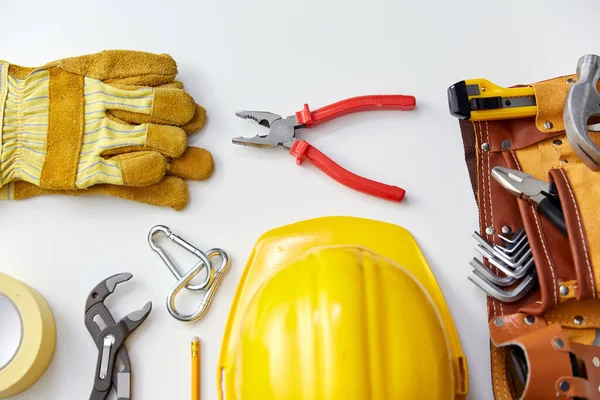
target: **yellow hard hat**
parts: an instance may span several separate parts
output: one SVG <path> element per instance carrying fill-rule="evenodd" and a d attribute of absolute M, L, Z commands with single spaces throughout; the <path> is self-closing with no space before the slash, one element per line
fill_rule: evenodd
<path fill-rule="evenodd" d="M 451 317 L 438 286 L 414 239 L 405 229 L 391 224 L 349 217 L 327 217 L 298 223 L 271 231 L 260 238 L 250 258 L 234 299 L 223 343 L 218 374 L 219 398 L 229 400 L 373 399 L 464 399 L 467 392 L 467 367 Z"/>

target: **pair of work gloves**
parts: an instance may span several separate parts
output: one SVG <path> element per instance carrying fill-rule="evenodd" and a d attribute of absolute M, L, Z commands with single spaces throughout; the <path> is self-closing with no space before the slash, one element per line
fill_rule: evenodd
<path fill-rule="evenodd" d="M 56 61 L 38 68 L 27 68 L 0 61 L 0 199 L 23 199 L 43 194 L 103 194 L 158 206 L 169 206 L 177 210 L 183 209 L 189 200 L 188 187 L 183 179 L 204 180 L 212 174 L 214 167 L 212 154 L 204 149 L 187 146 L 188 135 L 200 130 L 205 123 L 206 113 L 184 89 L 183 84 L 175 80 L 178 66 L 169 55 L 117 50 Z"/>

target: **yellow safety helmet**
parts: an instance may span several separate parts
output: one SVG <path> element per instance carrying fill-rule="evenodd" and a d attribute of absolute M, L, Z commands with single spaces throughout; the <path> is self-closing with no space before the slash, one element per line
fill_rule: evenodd
<path fill-rule="evenodd" d="M 227 400 L 314 400 L 410 399 L 439 400 L 465 399 L 468 388 L 467 366 L 452 319 L 441 292 L 418 246 L 408 231 L 396 225 L 352 217 L 327 217 L 297 223 L 267 232 L 257 242 L 238 287 L 226 328 L 217 375 L 219 398 Z"/>

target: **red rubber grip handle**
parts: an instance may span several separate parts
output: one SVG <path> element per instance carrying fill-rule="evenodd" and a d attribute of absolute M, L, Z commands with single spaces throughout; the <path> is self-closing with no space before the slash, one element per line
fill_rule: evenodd
<path fill-rule="evenodd" d="M 300 165 L 304 158 L 308 159 L 311 163 L 336 181 L 354 190 L 391 201 L 399 202 L 405 197 L 405 190 L 398 187 L 389 185 L 374 181 L 368 179 L 357 175 L 343 168 L 317 149 L 304 140 L 296 140 L 291 148 L 290 153 L 296 157 L 297 164 Z"/>
<path fill-rule="evenodd" d="M 308 127 L 312 125 L 330 120 L 345 115 L 356 112 L 379 110 L 398 110 L 409 111 L 414 109 L 416 105 L 416 100 L 414 96 L 402 95 L 370 95 L 351 98 L 311 111 L 306 103 L 304 109 L 295 114 L 299 123 Z"/>

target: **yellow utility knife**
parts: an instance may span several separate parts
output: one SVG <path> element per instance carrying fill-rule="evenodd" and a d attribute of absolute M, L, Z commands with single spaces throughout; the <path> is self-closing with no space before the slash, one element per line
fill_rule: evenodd
<path fill-rule="evenodd" d="M 531 117 L 536 115 L 536 101 L 533 88 L 529 86 L 525 87 L 510 88 L 500 87 L 485 79 L 471 79 L 456 83 L 448 88 L 448 101 L 451 114 L 458 118 L 476 121 L 509 119 Z"/>

